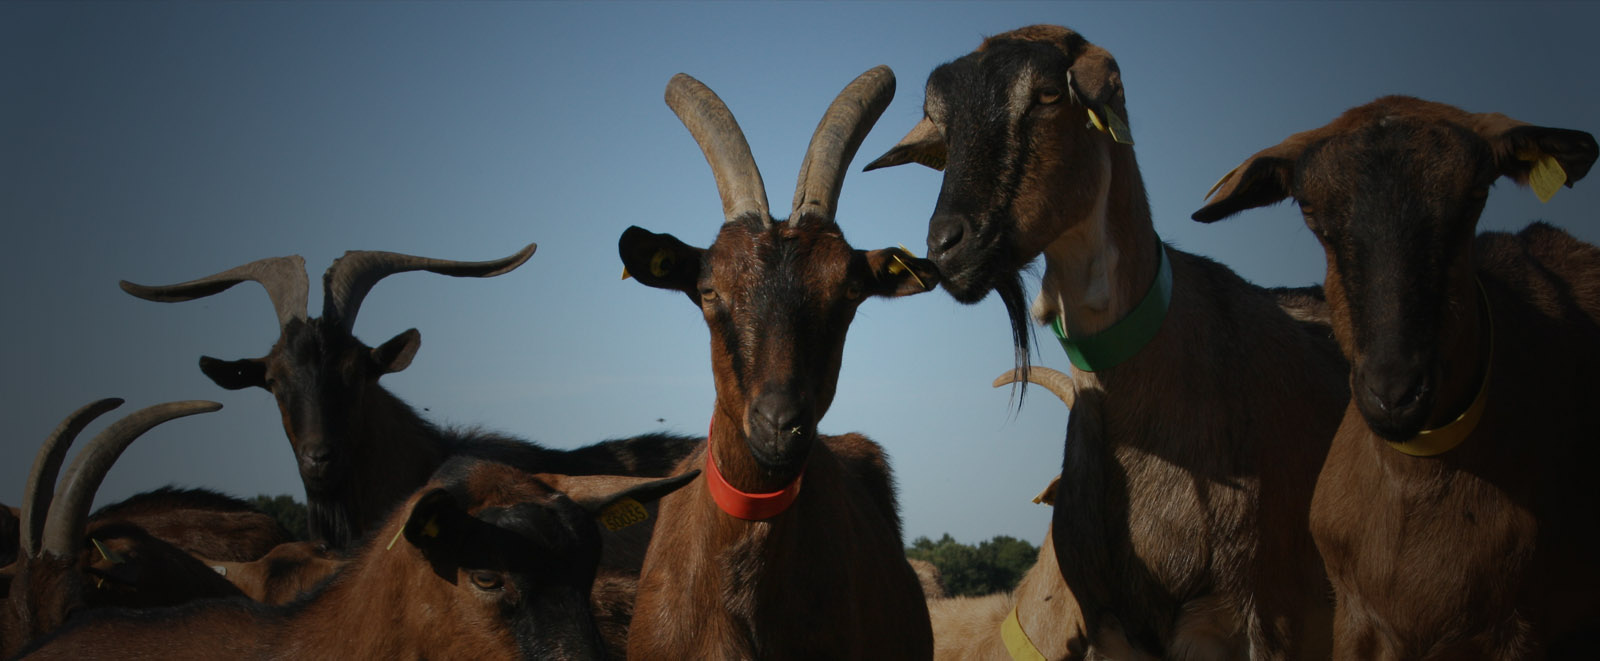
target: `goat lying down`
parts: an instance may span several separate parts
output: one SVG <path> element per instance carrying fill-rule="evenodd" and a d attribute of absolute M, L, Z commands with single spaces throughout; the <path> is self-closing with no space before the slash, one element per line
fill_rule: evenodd
<path fill-rule="evenodd" d="M 1325 574 L 1308 526 L 1312 487 L 1348 397 L 1344 376 L 1348 370 L 1325 326 L 1284 307 L 1283 294 L 1250 284 L 1222 265 L 1159 241 L 1135 157 L 1120 70 L 1111 54 L 1065 27 L 1031 26 L 989 37 L 972 53 L 936 68 L 928 77 L 923 120 L 868 169 L 914 162 L 944 170 L 943 184 L 929 222 L 928 247 L 946 289 L 959 301 L 973 303 L 997 290 L 1011 315 L 1018 355 L 1025 360 L 1029 329 L 1019 272 L 1042 253 L 1046 267 L 1032 316 L 1055 329 L 1075 366 L 1077 401 L 1069 421 L 1051 536 L 1060 568 L 1081 609 L 1085 640 L 1107 650 L 1128 646 L 1165 658 L 1319 658 L 1327 653 L 1332 606 Z M 1286 293 L 1293 299 L 1317 296 L 1308 290 Z"/>
<path fill-rule="evenodd" d="M 533 475 L 507 465 L 467 458 L 448 459 L 426 486 L 411 496 L 363 543 L 359 554 L 313 594 L 286 606 L 270 607 L 243 599 L 211 600 L 168 609 L 133 610 L 103 609 L 80 616 L 21 655 L 28 659 L 405 658 L 601 659 L 603 644 L 592 615 L 590 597 L 600 554 L 597 518 L 619 503 L 631 510 L 691 482 L 698 472 L 662 479 L 604 476 Z"/>
<path fill-rule="evenodd" d="M 704 85 L 681 73 L 667 85 L 667 101 L 693 135 L 711 166 L 723 201 L 724 222 L 712 247 L 701 249 L 633 226 L 622 235 L 618 249 L 628 272 L 645 285 L 680 292 L 696 305 L 709 329 L 716 400 L 708 442 L 682 465 L 707 469 L 692 486 L 665 499 L 642 572 L 627 656 L 644 659 L 926 659 L 932 655 L 932 636 L 919 581 L 906 561 L 891 474 L 882 447 L 860 435 L 822 436 L 816 430 L 835 393 L 846 334 L 857 307 L 869 296 L 895 297 L 922 292 L 938 283 L 931 265 L 900 250 L 856 251 L 845 241 L 834 217 L 845 166 L 893 94 L 893 74 L 880 66 L 855 79 L 832 103 L 813 135 L 788 221 L 774 221 L 749 147 L 727 107 Z"/>
<path fill-rule="evenodd" d="M 1543 199 L 1587 174 L 1598 153 L 1589 133 L 1526 124 L 1497 113 L 1476 114 L 1411 97 L 1384 97 L 1346 112 L 1326 126 L 1296 134 L 1252 156 L 1220 182 L 1214 198 L 1193 217 L 1205 223 L 1292 197 L 1327 254 L 1326 292 L 1336 335 L 1351 366 L 1348 375 L 1353 396 L 1316 486 L 1310 522 L 1337 594 L 1336 659 L 1496 659 L 1593 658 L 1600 633 L 1600 528 L 1595 525 L 1600 489 L 1591 469 L 1600 459 L 1600 290 L 1600 249 L 1545 223 L 1535 223 L 1517 233 L 1475 232 L 1490 187 L 1500 176 L 1531 185 Z"/>

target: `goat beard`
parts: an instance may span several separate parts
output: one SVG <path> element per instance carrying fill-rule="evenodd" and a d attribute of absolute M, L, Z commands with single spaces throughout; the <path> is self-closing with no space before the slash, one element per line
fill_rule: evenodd
<path fill-rule="evenodd" d="M 1019 412 L 1029 382 L 1027 378 L 1030 364 L 1030 337 L 1032 320 L 1023 282 L 1022 270 L 1017 270 L 1008 277 L 998 278 L 994 286 L 994 290 L 1000 298 L 1006 310 L 1012 329 L 1015 367 L 1019 377 L 1014 383 L 1014 401 Z"/>

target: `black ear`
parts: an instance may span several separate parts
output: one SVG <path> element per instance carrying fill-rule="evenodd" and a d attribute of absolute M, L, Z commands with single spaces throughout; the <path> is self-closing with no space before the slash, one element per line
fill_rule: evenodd
<path fill-rule="evenodd" d="M 624 277 L 633 277 L 643 284 L 658 288 L 680 290 L 698 301 L 697 285 L 700 275 L 702 250 L 688 245 L 668 234 L 657 234 L 632 225 L 619 238 L 619 253 L 625 268 Z"/>
<path fill-rule="evenodd" d="M 1532 168 L 1537 160 L 1547 156 L 1557 161 L 1565 175 L 1564 184 L 1569 187 L 1586 175 L 1600 154 L 1593 136 L 1583 131 L 1528 125 L 1513 127 L 1499 135 L 1495 151 L 1512 157 L 1499 159 L 1503 175 L 1525 184 Z"/>
<path fill-rule="evenodd" d="M 219 386 L 229 390 L 237 390 L 249 387 L 266 387 L 265 368 L 265 361 L 260 359 L 246 359 L 231 361 L 225 361 L 203 355 L 198 362 L 203 373 Z"/>
<path fill-rule="evenodd" d="M 373 360 L 379 367 L 383 374 L 398 372 L 409 366 L 420 346 L 420 332 L 414 328 L 398 334 L 378 347 L 371 350 L 370 355 Z"/>
<path fill-rule="evenodd" d="M 447 580 L 454 581 L 463 521 L 467 516 L 450 493 L 442 488 L 435 488 L 420 497 L 414 506 L 402 530 L 403 535 L 408 543 L 417 548 L 432 565 L 435 573 Z"/>
<path fill-rule="evenodd" d="M 866 294 L 883 297 L 898 297 L 929 291 L 938 285 L 940 276 L 935 264 L 929 260 L 915 257 L 899 247 L 870 251 L 864 253 L 872 276 Z"/>

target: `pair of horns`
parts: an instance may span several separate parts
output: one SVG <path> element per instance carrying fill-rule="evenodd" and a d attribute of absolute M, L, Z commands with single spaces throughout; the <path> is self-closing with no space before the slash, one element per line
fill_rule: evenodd
<path fill-rule="evenodd" d="M 122 404 L 123 400 L 112 397 L 91 403 L 72 413 L 51 432 L 38 452 L 28 478 L 21 515 L 20 551 L 31 557 L 39 557 L 41 551 L 60 557 L 70 557 L 79 551 L 93 497 L 105 476 L 122 452 L 137 438 L 155 426 L 176 418 L 218 410 L 223 406 L 216 402 L 196 400 L 165 403 L 136 411 L 102 430 L 75 459 L 59 486 L 56 479 L 68 449 L 81 431 L 94 419 Z"/>
<path fill-rule="evenodd" d="M 473 262 L 437 259 L 380 251 L 350 251 L 334 261 L 324 274 L 323 318 L 337 323 L 347 331 L 352 330 L 360 305 L 373 286 L 384 277 L 397 273 L 421 270 L 458 277 L 492 277 L 511 271 L 527 261 L 537 249 L 536 244 L 530 243 L 517 253 L 501 259 Z M 246 280 L 256 281 L 265 288 L 275 308 L 280 326 L 288 324 L 293 319 L 307 319 L 308 280 L 303 259 L 297 255 L 262 259 L 193 281 L 165 286 L 146 286 L 124 281 L 120 283 L 123 290 L 142 299 L 160 302 L 188 301 L 218 293 Z"/>
<path fill-rule="evenodd" d="M 833 101 L 814 132 L 799 174 L 791 218 L 812 218 L 832 223 L 845 170 L 865 137 L 892 99 L 896 82 L 890 68 L 880 65 L 856 77 Z M 772 221 L 763 182 L 743 132 L 722 100 L 701 82 L 681 72 L 672 78 L 665 91 L 666 102 L 694 137 L 712 169 L 722 201 L 725 223 L 753 216 Z"/>

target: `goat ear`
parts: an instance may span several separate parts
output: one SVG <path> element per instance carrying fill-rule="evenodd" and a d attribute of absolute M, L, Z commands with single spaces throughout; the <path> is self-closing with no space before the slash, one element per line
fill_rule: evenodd
<path fill-rule="evenodd" d="M 401 531 L 408 543 L 418 548 L 435 566 L 442 577 L 454 574 L 445 570 L 461 532 L 461 521 L 466 516 L 452 495 L 443 488 L 434 488 L 419 498 L 413 507 Z"/>
<path fill-rule="evenodd" d="M 1561 185 L 1571 186 L 1586 175 L 1600 154 L 1593 136 L 1584 131 L 1530 125 L 1510 118 L 1500 113 L 1473 114 L 1474 130 L 1492 146 L 1499 173 L 1523 185 L 1531 185 L 1544 201 Z"/>
<path fill-rule="evenodd" d="M 938 128 L 925 116 L 898 144 L 863 168 L 864 172 L 913 162 L 918 163 L 933 169 L 942 171 L 947 163 L 947 147 L 943 137 Z"/>
<path fill-rule="evenodd" d="M 702 250 L 688 245 L 669 234 L 657 234 L 632 225 L 623 233 L 618 243 L 619 253 L 624 265 L 624 278 L 633 277 L 643 284 L 653 287 L 680 290 L 698 301 L 697 284 L 699 280 Z"/>
<path fill-rule="evenodd" d="M 871 275 L 868 294 L 884 297 L 897 297 L 920 293 L 933 289 L 941 280 L 936 266 L 930 260 L 918 258 L 901 248 L 890 248 L 865 252 L 865 256 Z"/>
<path fill-rule="evenodd" d="M 1133 141 L 1128 125 L 1124 90 L 1120 76 L 1120 70 L 1115 60 L 1107 50 L 1087 43 L 1084 50 L 1068 69 L 1067 84 L 1074 98 L 1089 110 L 1091 120 L 1096 127 L 1110 135 L 1117 143 L 1132 145 Z"/>
<path fill-rule="evenodd" d="M 417 329 L 412 328 L 397 335 L 376 348 L 372 349 L 370 353 L 372 359 L 378 366 L 382 374 L 386 374 L 401 371 L 408 367 L 420 347 L 420 333 Z"/>
<path fill-rule="evenodd" d="M 258 359 L 246 359 L 231 361 L 225 361 L 208 356 L 202 356 L 199 361 L 199 366 L 203 373 L 219 386 L 229 390 L 237 390 L 249 387 L 266 387 L 266 368 L 265 361 Z"/>
<path fill-rule="evenodd" d="M 700 473 L 699 468 L 682 474 L 666 478 L 649 478 L 603 475 L 575 476 L 548 474 L 538 475 L 539 479 L 564 494 L 592 515 L 603 517 L 611 506 L 627 499 L 645 503 L 657 500 L 692 482 Z"/>

